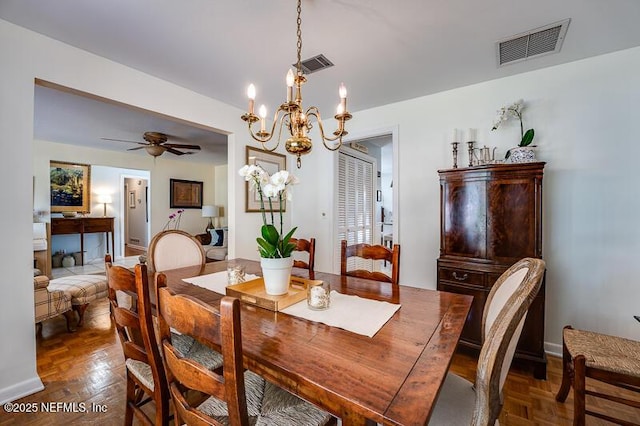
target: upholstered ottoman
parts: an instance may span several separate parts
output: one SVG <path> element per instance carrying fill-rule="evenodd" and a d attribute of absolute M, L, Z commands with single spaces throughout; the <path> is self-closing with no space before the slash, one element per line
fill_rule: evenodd
<path fill-rule="evenodd" d="M 48 288 L 51 291 L 57 290 L 64 291 L 66 295 L 70 298 L 74 309 L 78 312 L 79 317 L 78 326 L 82 326 L 84 313 L 89 303 L 95 300 L 108 297 L 108 291 L 106 277 L 103 275 L 74 275 L 51 280 Z"/>

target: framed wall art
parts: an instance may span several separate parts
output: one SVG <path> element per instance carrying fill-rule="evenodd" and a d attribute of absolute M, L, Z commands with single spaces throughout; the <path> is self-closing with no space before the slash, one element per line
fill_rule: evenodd
<path fill-rule="evenodd" d="M 134 191 L 130 190 L 128 194 L 128 207 L 131 208 L 136 208 L 136 191 Z"/>
<path fill-rule="evenodd" d="M 203 182 L 199 181 L 194 181 L 175 179 L 170 179 L 170 208 L 201 209 L 202 207 Z"/>
<path fill-rule="evenodd" d="M 91 166 L 86 164 L 82 164 L 54 161 L 50 161 L 50 201 L 52 213 L 73 212 L 90 213 L 90 174 Z"/>
<path fill-rule="evenodd" d="M 246 164 L 250 165 L 254 164 L 259 166 L 267 172 L 270 176 L 279 171 L 286 170 L 286 155 L 275 153 L 248 146 L 246 148 Z M 245 183 L 245 212 L 260 212 L 260 202 L 258 192 L 253 190 L 248 182 Z M 274 211 L 278 211 L 279 205 L 277 198 L 272 198 Z M 270 212 L 268 200 L 265 200 L 265 210 Z M 285 202 L 283 211 L 286 211 L 286 204 Z"/>

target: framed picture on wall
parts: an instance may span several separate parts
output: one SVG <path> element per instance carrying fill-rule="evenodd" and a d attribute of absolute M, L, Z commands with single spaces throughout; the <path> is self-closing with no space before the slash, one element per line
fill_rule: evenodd
<path fill-rule="evenodd" d="M 56 161 L 50 161 L 50 201 L 52 213 L 73 212 L 90 213 L 90 174 L 91 166 L 86 164 L 81 164 Z"/>
<path fill-rule="evenodd" d="M 201 209 L 202 207 L 203 182 L 175 179 L 170 179 L 170 208 Z"/>
<path fill-rule="evenodd" d="M 260 167 L 267 172 L 270 176 L 279 171 L 286 170 L 286 155 L 275 153 L 248 146 L 246 148 L 246 164 L 250 165 L 254 164 Z M 258 192 L 253 190 L 248 182 L 245 183 L 245 212 L 260 212 L 260 201 Z M 272 198 L 274 211 L 278 211 L 279 205 L 277 198 Z M 268 200 L 265 200 L 265 210 L 270 212 Z M 286 203 L 284 203 L 284 211 L 286 211 Z"/>
<path fill-rule="evenodd" d="M 134 191 L 129 191 L 128 196 L 128 207 L 132 209 L 135 208 L 136 208 L 136 192 Z"/>

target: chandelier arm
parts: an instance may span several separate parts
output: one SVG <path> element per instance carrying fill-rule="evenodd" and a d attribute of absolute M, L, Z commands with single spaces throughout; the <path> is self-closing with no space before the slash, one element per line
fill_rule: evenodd
<path fill-rule="evenodd" d="M 342 141 L 343 133 L 339 132 L 333 137 L 329 137 L 325 136 L 324 129 L 320 113 L 317 108 L 317 107 L 313 106 L 308 109 L 306 113 L 307 117 L 311 116 L 315 117 L 317 122 L 320 133 L 321 138 L 325 148 L 331 151 L 335 151 L 339 149 L 342 145 Z M 335 146 L 330 146 L 325 142 L 333 142 L 338 141 Z"/>
<path fill-rule="evenodd" d="M 275 151 L 278 147 L 280 143 L 281 136 L 282 130 L 282 124 L 284 120 L 290 113 L 285 110 L 281 105 L 276 112 L 275 111 L 272 127 L 270 132 L 268 133 L 260 131 L 256 134 L 252 129 L 253 122 L 249 121 L 248 126 L 251 137 L 258 142 L 262 143 L 262 148 L 267 151 L 271 152 Z M 276 123 L 280 122 L 279 130 L 278 134 L 277 143 L 274 148 L 270 149 L 265 146 L 273 137 L 275 133 Z M 282 111 L 283 115 L 279 116 Z"/>

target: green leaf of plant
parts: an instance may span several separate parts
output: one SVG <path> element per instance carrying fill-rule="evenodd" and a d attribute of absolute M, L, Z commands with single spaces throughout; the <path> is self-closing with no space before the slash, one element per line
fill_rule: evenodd
<path fill-rule="evenodd" d="M 279 250 L 282 258 L 290 257 L 292 253 L 295 248 L 295 244 L 288 242 L 287 244 L 283 241 L 281 241 L 279 246 Z"/>
<path fill-rule="evenodd" d="M 279 234 L 275 226 L 269 224 L 267 225 L 263 225 L 261 229 L 261 233 L 263 238 L 273 247 L 277 247 L 279 239 Z"/>
<path fill-rule="evenodd" d="M 297 229 L 297 227 L 294 227 L 292 230 L 287 233 L 283 239 L 283 241 L 286 245 L 287 244 L 294 233 Z"/>
<path fill-rule="evenodd" d="M 525 132 L 519 146 L 524 147 L 529 145 L 532 143 L 534 136 L 534 129 L 530 129 Z"/>
<path fill-rule="evenodd" d="M 508 159 L 510 156 L 511 152 L 510 148 L 509 151 L 508 149 L 505 155 L 505 159 Z"/>
<path fill-rule="evenodd" d="M 257 238 L 256 240 L 258 244 L 260 252 L 261 257 L 270 258 L 275 257 L 275 256 L 277 249 L 277 245 L 273 245 L 268 242 L 262 238 Z"/>

